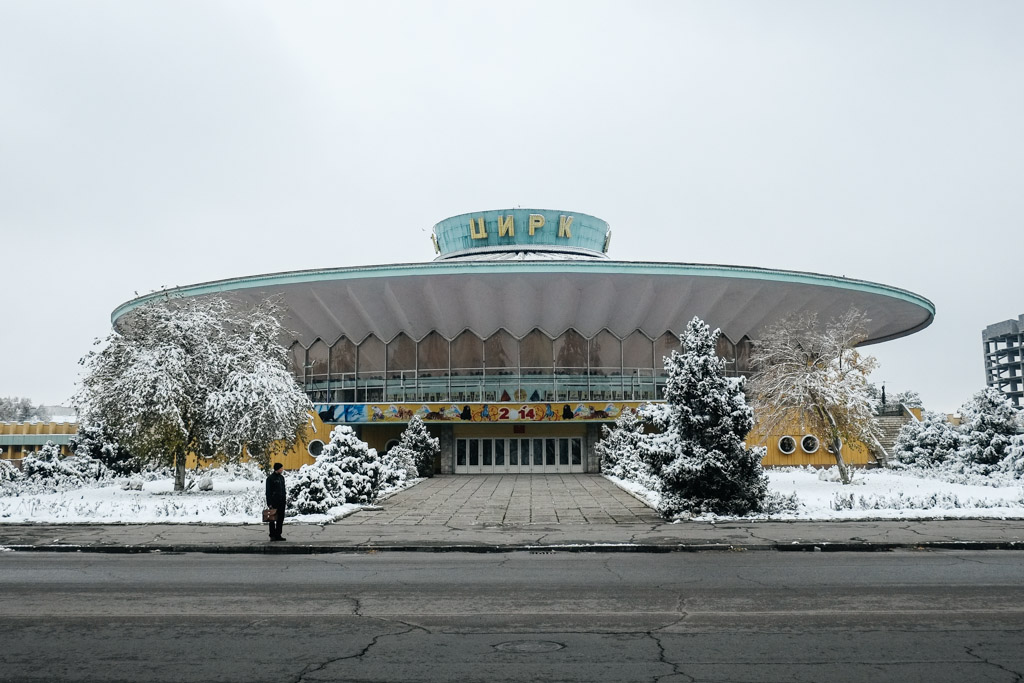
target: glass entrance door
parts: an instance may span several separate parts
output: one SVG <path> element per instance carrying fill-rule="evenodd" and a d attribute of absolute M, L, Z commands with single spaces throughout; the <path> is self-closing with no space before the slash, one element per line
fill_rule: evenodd
<path fill-rule="evenodd" d="M 455 473 L 496 474 L 583 472 L 583 441 L 581 437 L 545 437 L 541 438 L 456 438 Z"/>

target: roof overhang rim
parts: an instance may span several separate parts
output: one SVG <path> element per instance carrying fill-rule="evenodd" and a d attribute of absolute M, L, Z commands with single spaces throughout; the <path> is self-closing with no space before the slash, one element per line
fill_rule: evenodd
<path fill-rule="evenodd" d="M 455 260 L 347 267 L 292 271 L 225 279 L 159 290 L 122 303 L 111 314 L 112 323 L 133 309 L 147 302 L 168 296 L 198 296 L 227 293 L 234 290 L 322 281 L 364 278 L 384 278 L 423 275 L 491 272 L 509 274 L 582 272 L 586 273 L 631 274 L 641 271 L 650 276 L 686 276 L 762 280 L 831 287 L 888 296 L 920 306 L 929 313 L 928 320 L 913 329 L 895 336 L 902 337 L 928 326 L 935 314 L 935 306 L 930 300 L 904 289 L 864 280 L 808 272 L 740 266 L 662 262 L 616 261 L 606 259 L 514 261 Z M 895 337 L 886 337 L 872 340 L 876 343 Z"/>

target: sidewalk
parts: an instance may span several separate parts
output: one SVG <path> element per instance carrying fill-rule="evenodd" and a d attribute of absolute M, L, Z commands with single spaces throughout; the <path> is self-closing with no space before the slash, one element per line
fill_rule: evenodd
<path fill-rule="evenodd" d="M 690 522 L 675 524 L 536 524 L 521 526 L 480 525 L 463 528 L 436 525 L 338 524 L 323 526 L 285 524 L 285 543 L 269 543 L 264 525 L 0 525 L 0 550 L 27 551 L 125 553 L 152 552 L 261 553 L 307 554 L 364 551 L 503 552 L 511 551 L 618 552 L 657 552 L 725 550 L 830 551 L 873 551 L 903 549 L 1024 549 L 1024 520 L 951 520 L 947 521 L 810 522 L 733 522 L 725 524 Z"/>
<path fill-rule="evenodd" d="M 298 554 L 395 551 L 531 552 L 661 552 L 730 550 L 823 551 L 877 551 L 903 549 L 1024 549 L 1024 520 L 925 520 L 821 522 L 696 522 L 666 523 L 645 505 L 599 475 L 438 476 L 388 498 L 376 509 L 367 509 L 327 526 L 285 522 L 285 543 L 269 543 L 266 525 L 190 524 L 45 525 L 0 524 L 0 551 L 98 552 L 111 553 L 173 552 Z"/>

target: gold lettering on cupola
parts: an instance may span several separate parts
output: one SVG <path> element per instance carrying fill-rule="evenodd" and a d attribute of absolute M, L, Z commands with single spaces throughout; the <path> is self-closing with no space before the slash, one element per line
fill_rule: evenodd
<path fill-rule="evenodd" d="M 570 238 L 572 237 L 570 228 L 574 218 L 571 216 L 560 215 L 559 220 L 559 228 L 558 237 Z"/>
<path fill-rule="evenodd" d="M 482 217 L 476 219 L 470 218 L 471 236 L 472 239 L 485 239 L 489 236 L 486 230 L 484 218 Z"/>
<path fill-rule="evenodd" d="M 514 215 L 502 216 L 499 215 L 498 220 L 498 227 L 499 237 L 511 236 L 515 236 L 514 221 Z"/>
<path fill-rule="evenodd" d="M 542 228 L 545 224 L 545 219 L 543 215 L 537 214 L 529 214 L 529 235 L 533 237 L 536 230 Z"/>

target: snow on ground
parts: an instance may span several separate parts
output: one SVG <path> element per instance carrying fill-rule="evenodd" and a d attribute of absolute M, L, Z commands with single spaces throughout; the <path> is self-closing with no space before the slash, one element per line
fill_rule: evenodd
<path fill-rule="evenodd" d="M 263 478 L 255 479 L 218 476 L 214 469 L 214 490 L 208 491 L 190 490 L 181 494 L 173 491 L 173 478 L 163 478 L 145 482 L 142 491 L 123 490 L 125 479 L 117 479 L 71 490 L 42 493 L 20 493 L 0 492 L 0 524 L 25 523 L 64 524 L 171 523 L 194 524 L 210 523 L 223 524 L 262 524 L 261 516 L 265 503 L 265 484 Z M 361 509 L 362 505 L 347 504 L 330 509 L 326 514 L 288 516 L 288 522 L 323 524 L 333 522 Z M 410 485 L 421 480 L 410 480 Z"/>
<path fill-rule="evenodd" d="M 915 477 L 885 469 L 854 470 L 854 482 L 846 487 L 834 479 L 834 469 L 820 470 L 809 468 L 766 468 L 769 479 L 769 491 L 783 497 L 796 496 L 796 509 L 753 516 L 749 519 L 800 520 L 908 519 L 964 518 L 1024 518 L 1024 489 L 1023 485 L 1001 486 L 969 485 Z M 608 478 L 652 505 L 657 505 L 658 495 L 632 482 Z M 715 519 L 715 515 L 702 515 L 696 519 Z"/>
<path fill-rule="evenodd" d="M 935 479 L 919 478 L 885 469 L 855 470 L 853 484 L 847 485 L 821 478 L 821 471 L 803 468 L 767 469 L 771 490 L 786 496 L 796 493 L 800 505 L 795 512 L 774 514 L 772 519 L 902 519 L 925 518 L 1024 518 L 1024 487 L 1020 484 L 1009 486 L 991 486 L 951 483 Z M 824 472 L 831 475 L 833 468 Z"/>
<path fill-rule="evenodd" d="M 887 470 L 856 470 L 855 483 L 847 486 L 820 478 L 820 470 L 795 468 L 767 469 L 771 491 L 783 497 L 797 496 L 797 509 L 754 517 L 762 519 L 789 520 L 907 519 L 922 518 L 1024 518 L 1024 488 L 1020 486 L 986 486 L 959 484 L 919 478 Z M 145 482 L 143 491 L 122 490 L 123 479 L 60 492 L 0 494 L 0 523 L 38 523 L 57 524 L 80 523 L 202 523 L 235 524 L 259 523 L 264 500 L 264 480 L 214 474 L 214 490 L 174 493 L 170 477 Z M 327 524 L 361 509 L 357 504 L 333 508 L 328 514 L 288 517 L 289 522 Z M 651 500 L 656 495 L 628 482 L 614 480 L 617 484 Z"/>

